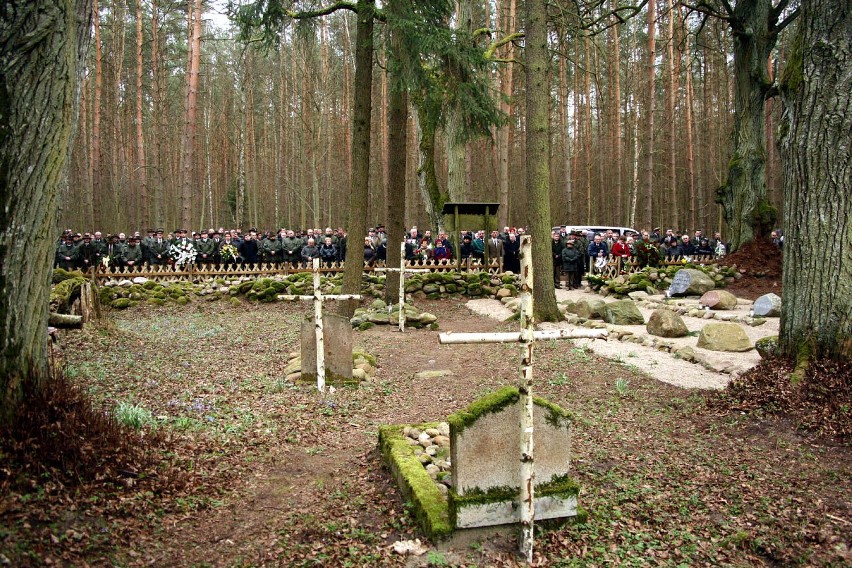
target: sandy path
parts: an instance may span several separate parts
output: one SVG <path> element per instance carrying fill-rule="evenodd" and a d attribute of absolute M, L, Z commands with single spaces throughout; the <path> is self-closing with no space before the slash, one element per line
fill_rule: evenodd
<path fill-rule="evenodd" d="M 660 339 L 677 347 L 690 346 L 697 355 L 705 360 L 709 369 L 702 365 L 685 361 L 656 348 L 632 342 L 591 340 L 574 340 L 575 345 L 587 347 L 598 354 L 643 371 L 661 381 L 684 388 L 723 389 L 733 377 L 756 365 L 761 358 L 755 350 L 742 353 L 716 352 L 697 347 L 697 336 L 688 337 Z M 466 305 L 470 310 L 502 321 L 514 313 L 499 301 L 491 299 L 469 300 Z M 752 342 L 769 335 L 778 335 L 778 318 L 770 318 L 763 325 L 756 327 L 740 324 Z M 557 301 L 571 300 L 576 301 L 584 297 L 592 297 L 609 301 L 615 300 L 580 290 L 556 290 Z M 682 316 L 690 331 L 698 331 L 709 321 L 718 322 L 718 319 L 708 320 L 696 317 Z M 738 316 L 748 315 L 752 302 L 740 299 L 737 308 L 723 313 Z M 616 326 L 620 330 L 628 330 L 638 337 L 648 336 L 644 325 Z M 540 329 L 569 328 L 577 327 L 565 322 L 541 324 Z M 698 307 L 698 299 L 681 299 L 677 301 L 688 307 Z M 653 311 L 653 307 L 638 305 L 640 310 L 647 321 Z"/>

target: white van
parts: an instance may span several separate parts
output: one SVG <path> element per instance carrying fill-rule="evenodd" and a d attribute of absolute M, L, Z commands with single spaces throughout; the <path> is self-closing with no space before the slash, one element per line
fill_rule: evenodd
<path fill-rule="evenodd" d="M 611 226 L 597 225 L 566 225 L 566 232 L 579 231 L 586 233 L 591 230 L 596 234 L 606 234 L 607 230 L 612 230 L 613 233 L 619 236 L 623 235 L 636 237 L 639 236 L 639 232 L 632 228 Z M 551 229 L 555 231 L 561 231 L 562 227 L 558 226 Z"/>

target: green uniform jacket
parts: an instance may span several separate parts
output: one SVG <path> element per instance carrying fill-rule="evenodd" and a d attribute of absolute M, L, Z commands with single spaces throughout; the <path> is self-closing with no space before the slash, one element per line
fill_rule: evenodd
<path fill-rule="evenodd" d="M 134 266 L 140 266 L 144 261 L 144 254 L 141 246 L 137 244 L 134 246 L 128 245 L 124 248 L 123 252 L 123 256 L 125 263 L 130 262 L 134 262 Z"/>
<path fill-rule="evenodd" d="M 196 258 L 196 262 L 201 263 L 209 263 L 214 262 L 214 258 L 217 251 L 216 243 L 211 239 L 207 238 L 207 239 L 202 238 L 195 242 L 195 246 L 197 254 Z"/>
<path fill-rule="evenodd" d="M 282 241 L 282 250 L 283 260 L 294 263 L 301 260 L 301 255 L 300 255 L 303 244 L 301 239 L 296 237 L 285 237 Z"/>
<path fill-rule="evenodd" d="M 282 255 L 282 242 L 277 238 L 272 238 L 270 239 L 265 239 L 261 244 L 261 250 L 263 262 L 280 262 Z"/>

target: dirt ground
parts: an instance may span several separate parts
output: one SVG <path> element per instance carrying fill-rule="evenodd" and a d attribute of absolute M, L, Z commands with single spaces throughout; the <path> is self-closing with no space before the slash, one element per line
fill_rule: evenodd
<path fill-rule="evenodd" d="M 134 566 L 519 566 L 516 531 L 484 532 L 447 543 L 425 543 L 425 553 L 413 558 L 394 553 L 393 542 L 423 538 L 375 450 L 377 426 L 438 420 L 518 378 L 519 348 L 512 345 L 439 345 L 436 331 L 412 330 L 403 334 L 383 326 L 355 334 L 355 344 L 378 358 L 375 377 L 358 388 L 340 388 L 322 398 L 313 387 L 281 381 L 289 352 L 298 350 L 298 322 L 304 311 L 296 306 L 194 302 L 181 313 L 150 307 L 112 314 L 105 325 L 63 335 L 61 342 L 69 377 L 96 401 L 99 411 L 113 413 L 122 401 L 151 412 L 143 424 L 142 444 L 151 459 L 134 470 L 72 479 L 5 448 L 0 474 L 0 563 L 13 565 Z M 551 341 L 535 346 L 535 391 L 576 414 L 571 471 L 581 486 L 580 505 L 590 513 L 588 523 L 544 528 L 536 534 L 536 566 L 667 565 L 842 565 L 852 563 L 852 455 L 847 442 L 814 437 L 784 418 L 759 410 L 748 412 L 720 410 L 713 392 L 675 387 L 645 374 L 626 356 L 620 360 L 605 359 L 576 343 Z M 441 331 L 515 330 L 517 323 L 503 323 L 471 312 L 460 299 L 418 303 L 418 307 L 438 315 Z M 441 379 L 416 379 L 416 371 L 447 370 Z"/>

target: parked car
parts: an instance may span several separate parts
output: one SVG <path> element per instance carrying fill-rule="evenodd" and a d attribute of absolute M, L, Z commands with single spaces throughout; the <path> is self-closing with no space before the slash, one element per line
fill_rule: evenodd
<path fill-rule="evenodd" d="M 601 225 L 566 225 L 566 231 L 570 233 L 572 231 L 578 231 L 587 232 L 591 230 L 597 234 L 601 233 L 605 234 L 608 230 L 612 230 L 614 234 L 637 237 L 640 233 L 634 229 L 626 227 L 607 226 Z M 556 226 L 551 229 L 555 231 L 561 231 L 562 226 Z"/>

